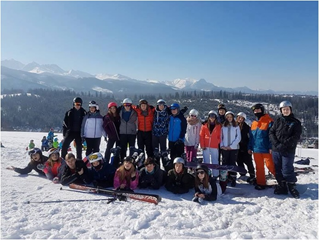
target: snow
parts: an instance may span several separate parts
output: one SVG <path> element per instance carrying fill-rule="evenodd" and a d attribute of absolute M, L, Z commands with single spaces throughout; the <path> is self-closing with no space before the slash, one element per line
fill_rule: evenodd
<path fill-rule="evenodd" d="M 1 149 L 1 238 L 26 239 L 161 239 L 200 239 L 204 238 L 217 239 L 318 239 L 318 168 L 313 166 L 315 173 L 303 174 L 298 176 L 298 188 L 304 191 L 299 199 L 295 199 L 290 196 L 275 196 L 271 188 L 261 191 L 257 191 L 250 185 L 239 182 L 235 188 L 229 187 L 221 198 L 214 202 L 206 202 L 202 205 L 192 202 L 193 189 L 187 194 L 175 195 L 166 191 L 164 187 L 159 190 L 136 190 L 140 192 L 148 192 L 161 195 L 162 200 L 158 205 L 132 200 L 125 202 L 118 201 L 108 204 L 103 200 L 99 201 L 44 203 L 33 203 L 27 204 L 27 201 L 36 202 L 55 200 L 88 199 L 105 199 L 105 196 L 82 193 L 72 191 L 67 187 L 55 184 L 44 178 L 38 177 L 36 172 L 23 176 L 5 168 L 9 166 L 25 167 L 29 161 L 26 149 L 31 138 L 35 140 L 36 147 L 40 147 L 41 139 L 48 133 L 18 132 L 1 132 L 1 142 L 6 147 Z M 318 149 L 297 149 L 296 153 L 295 161 L 310 156 L 311 165 L 318 165 Z M 104 153 L 106 143 L 102 141 L 100 153 Z M 57 137 L 61 140 L 63 135 L 59 133 Z"/>

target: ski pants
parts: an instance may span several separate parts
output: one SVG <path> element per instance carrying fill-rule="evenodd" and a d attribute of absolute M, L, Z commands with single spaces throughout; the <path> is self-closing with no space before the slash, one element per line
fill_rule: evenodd
<path fill-rule="evenodd" d="M 141 131 L 139 130 L 137 134 L 137 142 L 138 148 L 142 150 L 143 152 L 145 151 L 144 148 L 146 148 L 147 157 L 152 157 L 154 156 L 153 152 L 152 143 L 152 131 Z"/>
<path fill-rule="evenodd" d="M 69 149 L 70 144 L 74 139 L 76 146 L 77 159 L 81 159 L 82 161 L 82 140 L 80 132 L 73 132 L 69 131 L 71 132 L 67 132 L 65 137 L 64 140 L 62 147 L 61 157 L 64 159 L 67 153 L 68 147 Z"/>
<path fill-rule="evenodd" d="M 122 161 L 126 156 L 127 148 L 128 144 L 130 148 L 132 146 L 135 147 L 136 134 L 120 134 L 120 141 L 121 153 L 121 157 Z M 130 156 L 133 154 L 130 152 L 129 156 Z"/>
<path fill-rule="evenodd" d="M 105 152 L 104 161 L 107 163 L 111 162 L 110 161 L 110 157 L 111 153 L 110 151 L 112 147 L 113 149 L 114 143 L 116 143 L 116 147 L 119 146 L 120 146 L 120 141 L 118 141 L 114 139 L 108 139 L 107 146 Z"/>
<path fill-rule="evenodd" d="M 176 144 L 176 142 L 173 142 L 169 141 L 169 145 L 170 153 L 171 162 L 173 162 L 176 157 L 181 157 L 181 156 L 184 152 L 184 143 Z"/>
<path fill-rule="evenodd" d="M 278 183 L 282 182 L 283 179 L 287 182 L 292 183 L 297 182 L 296 173 L 295 175 L 293 163 L 294 163 L 294 153 L 287 153 L 283 154 L 279 152 L 274 152 L 273 150 L 272 155 L 275 167 L 276 174 L 275 176 Z"/>
<path fill-rule="evenodd" d="M 186 159 L 188 162 L 192 162 L 193 159 L 197 157 L 197 148 L 194 147 L 196 146 L 185 146 Z"/>
<path fill-rule="evenodd" d="M 203 150 L 203 161 L 204 163 L 215 164 L 219 164 L 219 159 L 218 161 L 219 156 L 219 152 L 218 148 L 205 148 L 207 149 Z M 219 170 L 215 169 L 212 169 L 212 173 L 214 177 L 218 177 L 219 175 Z"/>
<path fill-rule="evenodd" d="M 249 175 L 254 178 L 255 176 L 255 170 L 253 164 L 252 155 L 247 152 L 249 151 L 245 150 L 243 151 L 239 150 L 238 154 L 237 163 L 238 166 L 245 168 L 244 165 L 245 164 L 247 166 Z M 245 174 L 241 173 L 240 174 L 241 176 L 245 176 Z"/>
<path fill-rule="evenodd" d="M 99 152 L 100 150 L 100 146 L 101 138 L 85 138 L 87 144 L 86 155 L 87 156 L 91 154 L 92 153 Z M 82 148 L 82 143 L 81 146 Z"/>
<path fill-rule="evenodd" d="M 265 169 L 264 165 L 266 164 L 267 167 L 270 172 L 275 176 L 276 176 L 275 172 L 275 168 L 274 163 L 272 157 L 270 153 L 253 153 L 253 155 L 256 167 L 256 181 L 258 185 L 266 185 Z"/>
<path fill-rule="evenodd" d="M 238 154 L 238 149 L 228 150 L 226 150 L 222 149 L 222 165 L 236 165 L 237 158 Z M 229 171 L 228 173 L 232 178 L 236 178 L 237 174 L 237 172 Z"/>
<path fill-rule="evenodd" d="M 166 142 L 167 140 L 167 135 L 157 136 L 152 135 L 152 143 L 153 151 L 155 148 L 159 148 L 160 152 L 163 152 L 167 150 Z"/>

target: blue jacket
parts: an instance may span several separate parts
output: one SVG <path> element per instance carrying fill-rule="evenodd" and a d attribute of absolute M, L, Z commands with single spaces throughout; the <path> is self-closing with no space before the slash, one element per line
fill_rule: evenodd
<path fill-rule="evenodd" d="M 185 137 L 186 130 L 187 126 L 187 122 L 185 118 L 181 112 L 178 113 L 178 114 L 174 116 L 172 115 L 170 116 L 169 125 L 169 129 L 168 140 L 172 142 L 177 142 L 175 141 L 180 140 L 184 141 Z"/>

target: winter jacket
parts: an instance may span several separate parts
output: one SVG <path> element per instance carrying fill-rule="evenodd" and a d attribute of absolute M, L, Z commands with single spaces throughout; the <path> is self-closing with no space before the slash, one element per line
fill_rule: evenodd
<path fill-rule="evenodd" d="M 85 184 L 89 184 L 93 181 L 93 177 L 91 173 L 92 172 L 89 172 L 87 167 L 83 160 L 76 160 L 75 165 L 76 165 L 76 169 L 70 169 L 68 165 L 66 163 L 64 166 L 62 170 L 60 183 L 63 185 L 68 185 L 72 183 Z M 83 174 L 81 175 L 78 174 L 78 170 L 79 172 L 82 168 L 83 170 Z"/>
<path fill-rule="evenodd" d="M 239 144 L 239 148 L 241 152 L 243 152 L 247 153 L 248 149 L 249 140 L 250 136 L 250 127 L 246 122 L 242 122 L 242 127 L 240 127 L 241 129 L 241 140 Z"/>
<path fill-rule="evenodd" d="M 20 174 L 27 174 L 34 170 L 39 174 L 44 176 L 46 174 L 43 171 L 38 169 L 37 166 L 39 164 L 44 164 L 48 159 L 48 157 L 43 155 L 42 154 L 40 158 L 42 160 L 38 161 L 35 161 L 31 160 L 25 168 L 20 168 L 14 167 L 14 171 Z"/>
<path fill-rule="evenodd" d="M 168 140 L 172 142 L 177 142 L 175 141 L 180 140 L 184 141 L 186 131 L 187 123 L 185 118 L 181 112 L 180 112 L 174 116 L 172 115 L 170 116 L 169 125 L 169 129 Z"/>
<path fill-rule="evenodd" d="M 139 106 L 132 105 L 132 108 L 136 111 L 138 118 L 138 130 L 141 131 L 145 132 L 152 131 L 153 122 L 154 118 L 154 114 L 155 108 L 152 106 L 151 105 L 147 105 L 147 107 L 146 111 L 143 112 Z"/>
<path fill-rule="evenodd" d="M 81 137 L 90 138 L 101 138 L 102 136 L 106 137 L 106 134 L 103 128 L 103 118 L 99 111 L 97 111 L 93 113 L 92 112 L 88 112 L 87 115 L 84 116 L 82 124 L 81 133 Z"/>
<path fill-rule="evenodd" d="M 202 125 L 198 118 L 192 119 L 194 118 L 188 117 L 187 116 L 186 122 L 187 120 L 187 125 L 185 137 L 185 146 L 198 146 L 200 141 L 200 130 Z"/>
<path fill-rule="evenodd" d="M 187 172 L 187 168 L 183 168 L 183 170 L 180 174 L 176 173 L 175 169 L 173 169 L 169 170 L 167 177 L 167 180 L 165 186 L 167 190 L 176 194 L 180 194 L 189 192 L 189 188 L 190 189 L 194 187 L 194 176 L 188 173 Z"/>
<path fill-rule="evenodd" d="M 55 177 L 57 177 L 62 163 L 62 158 L 60 158 L 59 161 L 53 161 L 53 166 L 51 166 L 49 161 L 47 161 L 45 162 L 43 171 L 48 179 L 51 180 Z"/>
<path fill-rule="evenodd" d="M 119 133 L 119 131 L 121 120 L 119 116 L 116 118 L 115 118 L 109 113 L 108 113 L 104 116 L 103 121 L 103 128 L 107 135 L 109 139 L 113 140 L 118 141 L 120 140 Z"/>
<path fill-rule="evenodd" d="M 213 148 L 218 149 L 219 144 L 221 140 L 221 125 L 219 124 L 215 125 L 215 126 L 212 132 L 210 134 L 210 131 L 207 125 L 207 123 L 206 123 L 202 125 L 200 132 L 200 145 L 202 149 L 205 148 Z"/>
<path fill-rule="evenodd" d="M 199 184 L 198 186 L 195 186 L 195 193 L 204 194 L 205 196 L 204 200 L 209 201 L 215 201 L 217 200 L 217 196 L 218 192 L 217 191 L 216 180 L 211 177 L 209 177 L 209 179 L 208 188 L 204 188 L 203 184 Z"/>
<path fill-rule="evenodd" d="M 113 165 L 109 164 L 104 162 L 102 167 L 100 168 L 102 169 L 97 170 L 93 167 L 88 171 L 91 172 L 91 173 L 93 177 L 93 182 L 95 186 L 106 187 L 111 187 L 113 186 L 113 182 L 115 171 L 116 170 Z"/>
<path fill-rule="evenodd" d="M 65 115 L 63 123 L 63 137 L 65 137 L 68 132 L 81 132 L 81 125 L 84 117 L 87 113 L 82 107 L 78 110 L 73 107 L 73 108 L 66 112 Z"/>
<path fill-rule="evenodd" d="M 158 105 L 156 108 L 154 114 L 153 126 L 152 130 L 152 134 L 157 137 L 163 136 L 168 134 L 168 130 L 169 120 L 171 113 L 169 108 L 165 105 L 163 111 L 159 110 Z"/>
<path fill-rule="evenodd" d="M 241 134 L 239 126 L 234 127 L 234 126 L 229 125 L 227 126 L 223 126 L 221 130 L 221 140 L 220 147 L 229 147 L 234 150 L 239 149 L 239 143 L 241 139 Z M 229 138 L 228 131 L 230 131 L 230 140 Z"/>
<path fill-rule="evenodd" d="M 118 168 L 115 173 L 114 179 L 114 183 L 113 184 L 115 189 L 118 189 L 122 183 L 126 185 L 125 189 L 135 190 L 137 188 L 139 181 L 139 174 L 137 170 L 134 171 L 136 171 L 136 175 L 134 180 L 127 181 L 127 179 L 131 179 L 131 177 L 129 171 L 124 170 L 126 175 L 126 177 L 122 180 L 124 181 L 120 181 L 120 172 L 119 168 Z"/>
<path fill-rule="evenodd" d="M 149 173 L 147 172 L 145 167 L 142 168 L 139 173 L 139 188 L 143 188 L 158 189 L 162 186 L 164 182 L 165 172 L 164 170 L 160 169 L 160 168 L 156 163 L 154 169 L 152 173 Z"/>
<path fill-rule="evenodd" d="M 281 116 L 277 118 L 273 125 L 270 129 L 269 132 L 269 136 L 270 140 L 272 143 L 272 147 L 273 151 L 279 152 L 282 153 L 295 153 L 296 148 L 302 132 L 302 128 L 301 123 L 298 119 L 296 119 L 292 113 L 288 116 Z"/>
<path fill-rule="evenodd" d="M 133 109 L 131 109 L 131 113 L 129 119 L 130 120 L 126 122 L 122 117 L 122 115 L 125 110 L 123 108 L 119 108 L 121 109 L 119 113 L 121 118 L 120 130 L 120 134 L 129 134 L 136 135 L 137 129 L 136 120 L 137 122 L 137 114 L 135 110 Z"/>
<path fill-rule="evenodd" d="M 256 153 L 269 153 L 269 150 L 273 148 L 269 139 L 269 130 L 272 126 L 273 125 L 273 121 L 271 117 L 267 114 L 265 114 L 257 121 L 253 121 L 251 127 L 250 137 L 248 149 L 251 150 Z"/>

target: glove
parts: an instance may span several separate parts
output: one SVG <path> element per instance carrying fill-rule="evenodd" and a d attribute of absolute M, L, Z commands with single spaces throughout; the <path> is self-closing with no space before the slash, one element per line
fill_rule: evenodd
<path fill-rule="evenodd" d="M 180 139 L 178 139 L 175 143 L 174 145 L 177 146 L 175 145 L 180 145 L 184 143 L 184 141 Z"/>
<path fill-rule="evenodd" d="M 195 149 L 198 149 L 199 145 L 200 144 L 195 144 L 194 148 L 195 146 Z"/>
<path fill-rule="evenodd" d="M 43 171 L 44 167 L 45 168 L 43 164 L 38 164 L 37 167 L 37 169 Z"/>
<path fill-rule="evenodd" d="M 58 177 L 54 177 L 52 181 L 54 181 L 52 182 L 56 184 L 59 183 L 59 178 Z"/>

